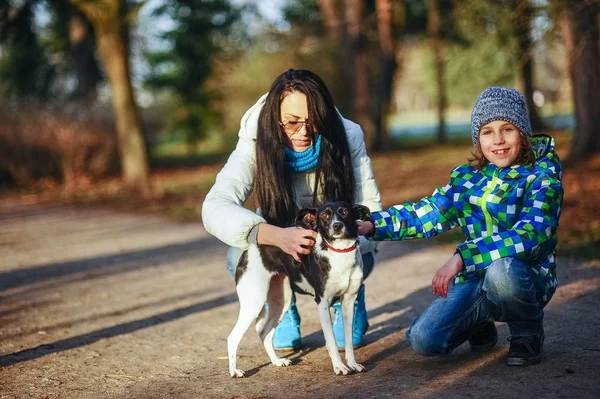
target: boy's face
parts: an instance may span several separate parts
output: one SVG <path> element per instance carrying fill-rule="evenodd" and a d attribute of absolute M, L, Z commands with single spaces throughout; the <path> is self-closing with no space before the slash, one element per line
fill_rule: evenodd
<path fill-rule="evenodd" d="M 503 121 L 493 121 L 483 126 L 480 131 L 479 136 L 479 141 L 482 153 L 489 162 L 500 168 L 504 168 L 514 165 L 518 158 L 521 150 L 521 136 L 517 128 L 511 123 Z"/>

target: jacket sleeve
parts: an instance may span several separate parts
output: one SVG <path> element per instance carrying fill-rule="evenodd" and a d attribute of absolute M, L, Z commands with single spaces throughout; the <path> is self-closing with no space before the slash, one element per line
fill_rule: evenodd
<path fill-rule="evenodd" d="M 518 222 L 514 224 L 510 230 L 497 233 L 486 237 L 482 237 L 459 244 L 456 249 L 462 257 L 467 272 L 473 271 L 485 268 L 493 261 L 505 257 L 512 257 L 527 261 L 535 260 L 542 256 L 548 255 L 556 246 L 556 231 L 563 199 L 563 190 L 561 182 L 557 178 L 544 175 L 532 182 L 520 213 Z"/>
<path fill-rule="evenodd" d="M 360 126 L 347 120 L 344 120 L 351 152 L 351 161 L 353 166 L 355 178 L 355 203 L 366 206 L 372 211 L 380 211 L 382 207 L 379 190 L 375 181 L 371 161 L 366 151 L 366 146 L 364 140 L 364 135 Z M 379 244 L 369 240 L 362 236 L 359 236 L 359 243 L 362 254 L 374 251 Z"/>
<path fill-rule="evenodd" d="M 238 142 L 235 149 L 229 157 L 221 171 L 217 174 L 215 183 L 207 195 L 202 206 L 202 218 L 205 229 L 211 234 L 230 246 L 246 249 L 249 245 L 248 236 L 253 227 L 265 221 L 261 216 L 243 207 L 243 203 L 251 193 L 254 180 L 255 166 L 255 142 L 258 116 L 264 103 L 264 95 L 255 105 L 248 110 L 242 119 Z"/>
<path fill-rule="evenodd" d="M 453 205 L 452 187 L 450 183 L 443 187 L 437 188 L 430 197 L 426 197 L 416 202 L 408 202 L 393 206 L 386 211 L 372 213 L 375 229 L 375 233 L 370 239 L 379 241 L 384 240 L 401 240 L 432 237 L 442 232 L 458 226 L 458 221 L 456 209 Z"/>

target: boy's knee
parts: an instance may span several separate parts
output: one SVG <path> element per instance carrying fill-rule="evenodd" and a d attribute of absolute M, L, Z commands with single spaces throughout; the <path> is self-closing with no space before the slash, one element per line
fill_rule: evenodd
<path fill-rule="evenodd" d="M 437 342 L 432 333 L 432 330 L 425 327 L 421 328 L 420 324 L 414 324 L 406 333 L 406 339 L 411 348 L 417 353 L 423 356 L 433 356 L 446 354 L 447 352 L 443 346 L 443 343 Z"/>
<path fill-rule="evenodd" d="M 485 279 L 483 287 L 485 291 L 498 297 L 503 298 L 508 298 L 515 296 L 517 289 L 519 271 L 514 269 L 520 267 L 519 262 L 515 262 L 513 258 L 502 258 L 491 263 L 486 270 Z"/>
<path fill-rule="evenodd" d="M 486 291 L 495 293 L 499 295 L 505 294 L 510 295 L 510 292 L 513 286 L 511 275 L 512 258 L 502 258 L 490 263 L 485 273 L 485 280 L 483 286 Z"/>

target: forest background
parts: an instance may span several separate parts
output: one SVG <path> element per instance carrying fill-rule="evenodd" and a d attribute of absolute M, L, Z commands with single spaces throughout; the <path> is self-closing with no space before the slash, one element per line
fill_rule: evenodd
<path fill-rule="evenodd" d="M 101 205 L 145 212 L 158 212 L 181 220 L 198 221 L 199 207 L 216 174 L 235 145 L 241 116 L 287 68 L 310 69 L 324 77 L 342 114 L 362 125 L 385 206 L 429 194 L 435 185 L 444 184 L 451 167 L 466 160 L 470 150 L 469 115 L 478 93 L 491 84 L 515 87 L 525 93 L 534 131 L 554 135 L 565 166 L 566 199 L 561 228 L 564 250 L 597 258 L 600 239 L 600 218 L 592 199 L 597 196 L 600 174 L 598 126 L 600 110 L 599 0 L 299 0 L 271 1 L 213 0 L 11 0 L 0 3 L 0 199 L 21 202 L 63 202 L 81 205 Z"/>

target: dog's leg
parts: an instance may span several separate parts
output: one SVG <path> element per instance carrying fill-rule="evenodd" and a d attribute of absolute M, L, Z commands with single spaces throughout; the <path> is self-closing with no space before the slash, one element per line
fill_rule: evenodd
<path fill-rule="evenodd" d="M 350 370 L 346 365 L 344 365 L 336 344 L 333 331 L 331 316 L 329 309 L 330 300 L 323 298 L 317 305 L 322 329 L 324 334 L 328 352 L 330 356 L 335 374 L 337 375 L 341 374 L 345 375 L 349 374 Z"/>
<path fill-rule="evenodd" d="M 268 332 L 277 325 L 279 319 L 283 314 L 284 301 L 281 299 L 284 297 L 283 284 L 289 284 L 289 280 L 285 274 L 276 274 L 271 279 L 267 296 L 265 312 L 261 314 L 257 320 L 256 326 L 256 330 L 262 341 Z"/>
<path fill-rule="evenodd" d="M 349 368 L 357 372 L 361 372 L 366 369 L 361 364 L 357 363 L 354 352 L 353 341 L 353 327 L 354 305 L 357 295 L 356 293 L 352 295 L 345 294 L 341 300 L 342 304 L 342 317 L 344 330 L 345 346 L 345 352 L 346 362 Z"/>
<path fill-rule="evenodd" d="M 244 377 L 244 371 L 237 368 L 237 349 L 244 334 L 256 318 L 260 315 L 264 308 L 268 293 L 270 276 L 268 272 L 263 268 L 253 268 L 246 271 L 239 281 L 236 288 L 240 303 L 240 309 L 237 323 L 228 337 L 227 342 L 228 346 L 229 372 L 232 377 Z"/>
<path fill-rule="evenodd" d="M 277 356 L 273 346 L 274 329 L 290 306 L 292 294 L 291 288 L 288 276 L 284 274 L 279 274 L 272 277 L 269 290 L 267 301 L 268 306 L 263 318 L 257 321 L 256 328 L 260 338 L 263 342 L 264 347 L 273 365 L 278 366 L 287 366 L 291 364 L 290 360 L 286 358 L 281 358 Z"/>

